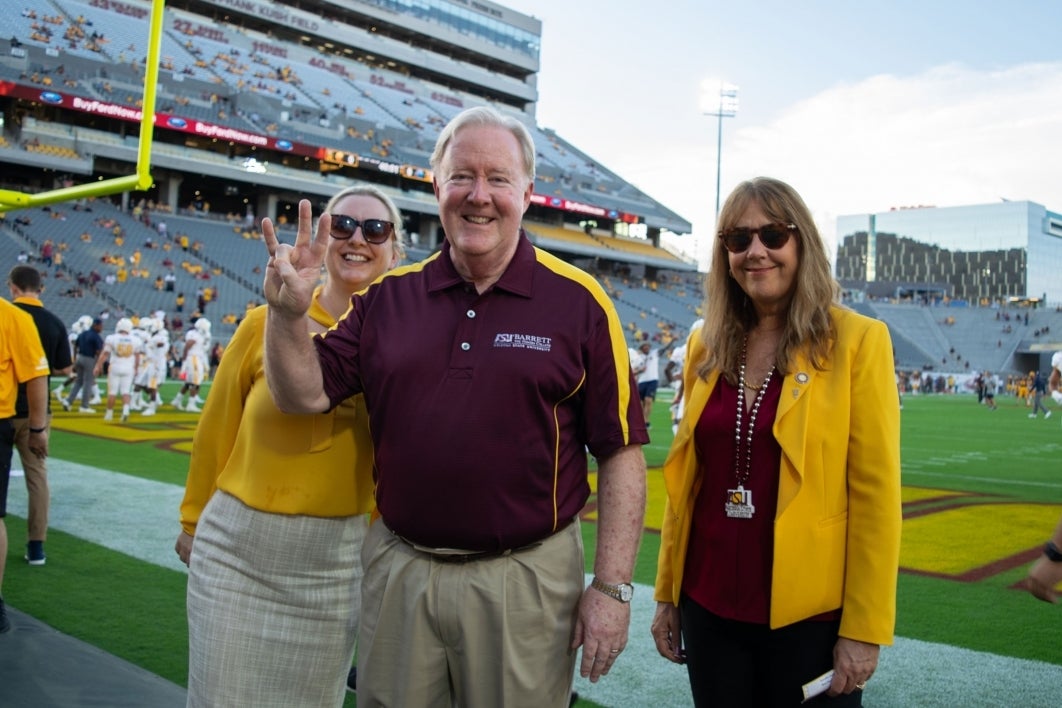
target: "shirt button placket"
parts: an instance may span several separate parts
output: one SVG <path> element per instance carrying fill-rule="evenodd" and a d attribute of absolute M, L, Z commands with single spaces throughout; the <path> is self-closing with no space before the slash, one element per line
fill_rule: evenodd
<path fill-rule="evenodd" d="M 474 309 L 468 309 L 466 312 L 466 316 L 469 320 L 476 318 L 476 313 Z M 471 343 L 466 341 L 461 343 L 460 347 L 462 351 L 469 351 L 471 348 Z"/>

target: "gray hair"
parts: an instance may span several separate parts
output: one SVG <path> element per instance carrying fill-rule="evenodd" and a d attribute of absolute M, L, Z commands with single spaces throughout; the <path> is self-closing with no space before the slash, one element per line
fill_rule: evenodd
<path fill-rule="evenodd" d="M 479 106 L 464 110 L 453 118 L 446 126 L 439 136 L 430 159 L 430 165 L 433 171 L 437 171 L 447 149 L 455 134 L 461 129 L 471 125 L 500 127 L 511 132 L 519 144 L 523 157 L 525 175 L 533 184 L 536 174 L 536 152 L 532 136 L 526 126 L 515 118 L 503 115 L 495 109 L 487 106 Z"/>

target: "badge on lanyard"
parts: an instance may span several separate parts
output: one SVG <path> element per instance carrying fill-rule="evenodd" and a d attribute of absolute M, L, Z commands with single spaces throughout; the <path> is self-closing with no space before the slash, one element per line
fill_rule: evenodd
<path fill-rule="evenodd" d="M 752 503 L 752 491 L 744 489 L 743 485 L 739 484 L 736 488 L 727 490 L 727 500 L 725 506 L 725 510 L 727 517 L 749 519 L 753 517 L 755 509 Z"/>

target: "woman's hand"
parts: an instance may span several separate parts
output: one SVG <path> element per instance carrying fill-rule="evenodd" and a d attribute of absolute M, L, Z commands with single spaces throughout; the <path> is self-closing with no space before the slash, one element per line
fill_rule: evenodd
<path fill-rule="evenodd" d="M 684 664 L 686 659 L 681 642 L 681 626 L 680 613 L 678 607 L 670 603 L 664 602 L 658 602 L 656 611 L 651 626 L 651 633 L 657 649 L 661 656 L 677 664 Z"/>
<path fill-rule="evenodd" d="M 191 554 L 193 549 L 194 537 L 186 532 L 182 531 L 179 535 L 176 542 L 175 549 L 180 559 L 185 565 L 189 564 Z"/>
<path fill-rule="evenodd" d="M 881 646 L 839 636 L 833 652 L 834 662 L 834 675 L 827 693 L 831 696 L 850 693 L 854 690 L 862 690 L 877 668 Z"/>

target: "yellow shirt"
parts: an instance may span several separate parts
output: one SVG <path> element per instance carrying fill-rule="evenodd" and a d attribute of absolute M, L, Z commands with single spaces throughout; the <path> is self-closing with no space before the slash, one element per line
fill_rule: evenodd
<path fill-rule="evenodd" d="M 329 413 L 306 415 L 283 414 L 274 405 L 265 379 L 263 357 L 266 305 L 250 310 L 227 347 L 197 426 L 184 499 L 181 505 L 181 525 L 192 536 L 204 506 L 216 489 L 221 489 L 260 511 L 282 514 L 298 514 L 322 517 L 344 517 L 369 512 L 373 507 L 373 450 L 368 428 L 368 418 L 362 395 L 352 397 Z M 308 316 L 329 328 L 335 321 L 319 304 L 316 293 Z"/>
<path fill-rule="evenodd" d="M 18 384 L 50 374 L 50 368 L 40 340 L 38 332 L 32 316 L 4 299 L 0 297 L 0 418 L 8 418 L 14 416 L 18 392 Z"/>

